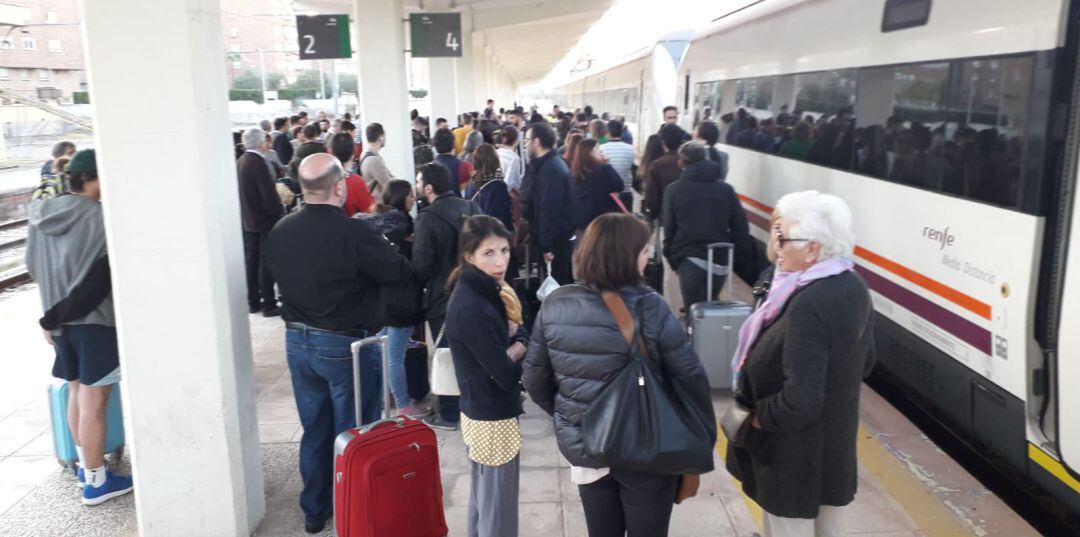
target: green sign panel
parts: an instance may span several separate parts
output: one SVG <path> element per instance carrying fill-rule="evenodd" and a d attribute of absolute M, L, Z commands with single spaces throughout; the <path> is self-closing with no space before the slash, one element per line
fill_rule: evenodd
<path fill-rule="evenodd" d="M 349 22 L 349 15 L 317 15 L 313 16 L 297 15 L 297 29 L 299 44 L 299 59 L 325 59 L 350 58 L 352 54 L 350 41 Z"/>
<path fill-rule="evenodd" d="M 463 50 L 460 13 L 420 13 L 410 15 L 411 51 L 413 57 L 459 57 L 463 56 Z"/>

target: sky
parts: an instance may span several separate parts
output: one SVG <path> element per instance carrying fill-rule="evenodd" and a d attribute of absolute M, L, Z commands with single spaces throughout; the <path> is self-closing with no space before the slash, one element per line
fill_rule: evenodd
<path fill-rule="evenodd" d="M 682 30 L 694 30 L 709 24 L 714 19 L 749 4 L 754 4 L 755 0 L 617 0 L 605 14 L 584 34 L 580 40 L 541 82 L 530 88 L 522 88 L 527 92 L 533 89 L 543 90 L 560 85 L 579 75 L 580 71 L 575 70 L 591 65 L 595 67 L 616 62 L 620 58 L 652 45 L 660 38 L 672 32 Z"/>

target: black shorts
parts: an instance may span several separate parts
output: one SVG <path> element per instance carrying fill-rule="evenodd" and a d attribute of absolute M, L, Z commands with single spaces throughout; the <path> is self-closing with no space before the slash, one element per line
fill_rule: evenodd
<path fill-rule="evenodd" d="M 68 381 L 78 380 L 83 385 L 104 385 L 115 384 L 119 379 L 119 364 L 117 335 L 115 327 L 91 324 L 83 325 L 65 325 L 60 328 L 61 335 L 54 337 L 55 360 L 52 372 L 53 376 Z"/>

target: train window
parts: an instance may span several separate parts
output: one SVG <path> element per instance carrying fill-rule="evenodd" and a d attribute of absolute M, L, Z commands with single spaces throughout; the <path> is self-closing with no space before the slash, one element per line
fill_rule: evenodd
<path fill-rule="evenodd" d="M 1033 57 L 1019 57 L 953 62 L 950 80 L 947 121 L 957 126 L 947 144 L 952 169 L 945 191 L 1002 206 L 1014 207 L 1019 204 L 1021 171 L 1029 128 L 1028 113 L 1034 66 Z"/>
<path fill-rule="evenodd" d="M 695 90 L 695 101 L 693 121 L 693 125 L 695 129 L 701 122 L 710 120 L 715 121 L 719 120 L 718 116 L 721 115 L 722 105 L 721 100 L 722 82 L 718 81 L 706 82 L 697 84 Z"/>
<path fill-rule="evenodd" d="M 793 110 L 812 114 L 815 118 L 824 115 L 832 116 L 841 110 L 853 110 L 855 104 L 857 80 L 855 69 L 845 69 L 832 71 L 795 75 L 794 80 L 794 88 L 795 96 Z"/>
<path fill-rule="evenodd" d="M 736 98 L 737 106 L 745 108 L 755 117 L 759 119 L 765 119 L 772 115 L 771 107 L 773 92 L 773 78 L 768 77 L 745 79 L 737 81 L 736 88 Z"/>
<path fill-rule="evenodd" d="M 935 63 L 864 69 L 859 72 L 859 96 L 857 113 L 860 126 L 856 133 L 855 169 L 861 173 L 909 185 L 941 191 L 949 177 L 945 141 L 948 128 L 946 121 L 946 93 L 950 72 L 950 63 Z"/>

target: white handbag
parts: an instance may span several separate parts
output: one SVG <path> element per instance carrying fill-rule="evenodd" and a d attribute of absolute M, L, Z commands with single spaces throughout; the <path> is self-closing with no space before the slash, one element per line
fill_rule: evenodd
<path fill-rule="evenodd" d="M 430 375 L 430 388 L 432 393 L 443 396 L 460 396 L 460 391 L 450 348 L 439 348 L 439 345 L 445 334 L 446 326 L 445 321 L 434 343 L 435 347 Z"/>

